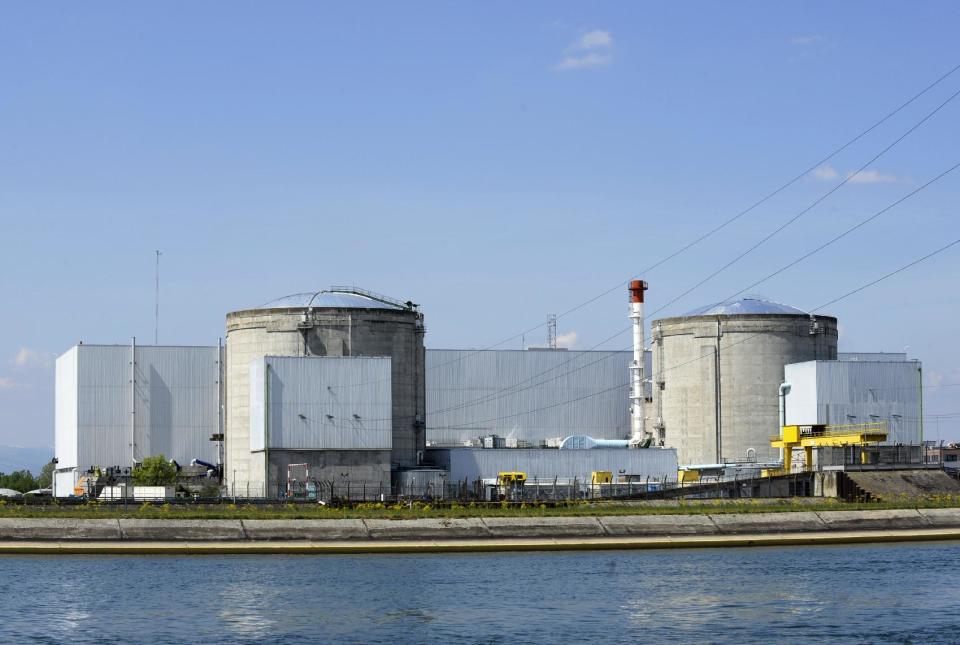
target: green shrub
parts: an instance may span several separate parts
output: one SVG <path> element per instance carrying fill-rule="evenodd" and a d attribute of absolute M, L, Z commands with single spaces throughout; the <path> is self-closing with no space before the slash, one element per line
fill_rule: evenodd
<path fill-rule="evenodd" d="M 177 474 L 177 470 L 175 466 L 167 461 L 163 454 L 145 458 L 143 461 L 133 472 L 132 478 L 135 485 L 148 486 L 162 486 L 173 484 L 176 480 Z"/>

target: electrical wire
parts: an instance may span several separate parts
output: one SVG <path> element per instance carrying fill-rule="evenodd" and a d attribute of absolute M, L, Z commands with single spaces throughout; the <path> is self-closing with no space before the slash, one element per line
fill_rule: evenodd
<path fill-rule="evenodd" d="M 557 320 L 575 312 L 587 306 L 629 283 L 629 281 L 645 275 L 701 243 L 753 211 L 802 179 L 869 134 L 960 70 L 960 64 L 957 64 L 878 120 L 832 151 L 747 207 L 663 258 L 647 267 L 627 281 L 621 281 L 612 287 L 556 315 Z M 545 321 L 493 344 L 474 350 L 468 350 L 471 354 L 493 349 L 524 336 L 547 325 L 550 321 Z M 955 94 L 921 121 L 861 168 L 863 170 L 932 116 L 954 98 Z M 445 365 L 465 360 L 470 354 L 433 366 L 427 369 L 437 369 Z M 851 178 L 847 178 L 806 210 L 808 210 L 837 190 Z M 666 305 L 672 304 L 716 275 L 715 273 Z M 804 214 L 804 210 L 782 228 L 784 228 Z M 768 237 L 746 252 L 745 255 L 766 241 Z M 743 254 L 732 262 L 742 259 Z M 725 270 L 729 264 L 719 270 Z M 781 228 L 770 235 L 775 235 Z"/>
<path fill-rule="evenodd" d="M 862 285 L 840 296 L 811 309 L 810 313 L 815 312 L 845 299 L 915 266 L 959 244 L 960 238 L 949 243 L 880 277 Z M 507 419 L 534 413 L 593 397 L 615 389 L 615 387 L 601 390 L 597 392 L 538 408 L 531 409 L 524 412 L 481 420 L 473 420 L 469 425 L 473 426 L 485 423 L 498 422 Z M 710 355 L 702 355 L 693 359 L 662 369 L 657 373 L 661 374 L 697 362 Z M 736 346 L 763 335 L 762 333 L 755 333 L 727 345 L 725 349 Z M 457 429 L 463 426 L 446 426 L 451 429 Z M 624 383 L 616 387 L 624 387 Z"/>
<path fill-rule="evenodd" d="M 801 256 L 760 280 L 734 294 L 738 295 L 796 265 L 908 200 L 960 167 L 960 161 L 922 185 L 833 238 Z M 568 359 L 553 367 L 500 390 L 482 396 L 476 399 L 438 410 L 428 411 L 428 414 L 444 413 L 486 403 L 503 397 L 512 395 L 561 377 L 581 370 L 600 361 L 609 359 L 610 355 L 606 355 L 590 363 L 565 372 L 553 378 L 526 385 L 535 379 L 550 373 L 574 361 L 576 357 Z M 590 348 L 593 350 L 628 332 L 633 328 L 629 325 Z M 671 303 L 667 303 L 653 311 L 649 316 L 653 316 L 664 310 Z M 629 351 L 629 348 L 619 351 Z"/>

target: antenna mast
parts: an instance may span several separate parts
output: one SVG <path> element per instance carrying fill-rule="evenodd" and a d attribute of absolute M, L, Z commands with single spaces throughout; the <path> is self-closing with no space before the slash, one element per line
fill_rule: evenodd
<path fill-rule="evenodd" d="M 159 281 L 160 261 L 161 251 L 156 249 L 156 252 L 155 291 L 155 346 L 158 342 L 159 307 Z"/>

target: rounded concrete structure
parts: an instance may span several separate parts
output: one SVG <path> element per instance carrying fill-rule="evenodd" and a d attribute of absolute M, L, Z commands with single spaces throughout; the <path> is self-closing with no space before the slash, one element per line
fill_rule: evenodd
<path fill-rule="evenodd" d="M 250 424 L 250 361 L 268 356 L 345 356 L 390 357 L 391 363 L 392 447 L 389 464 L 394 468 L 417 467 L 425 446 L 424 328 L 422 315 L 413 303 L 403 303 L 358 289 L 334 287 L 327 291 L 291 295 L 255 308 L 228 313 L 226 317 L 226 358 L 225 483 L 237 491 L 266 489 L 262 474 L 251 468 Z M 286 479 L 285 468 L 272 466 L 269 481 Z"/>
<path fill-rule="evenodd" d="M 784 365 L 811 360 L 835 360 L 837 356 L 837 319 L 832 317 L 811 315 L 789 306 L 760 299 L 747 298 L 734 302 L 702 308 L 683 316 L 654 320 L 651 326 L 653 346 L 653 401 L 648 422 L 665 446 L 677 448 L 680 465 L 721 463 L 725 461 L 776 462 L 780 452 L 770 447 L 770 437 L 779 433 L 779 386 L 784 380 Z"/>

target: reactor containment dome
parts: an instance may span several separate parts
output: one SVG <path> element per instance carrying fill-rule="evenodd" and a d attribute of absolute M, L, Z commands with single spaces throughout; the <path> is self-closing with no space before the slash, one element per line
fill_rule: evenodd
<path fill-rule="evenodd" d="M 813 360 L 835 360 L 837 356 L 837 319 L 832 317 L 811 315 L 791 306 L 760 298 L 744 298 L 697 309 L 683 316 L 653 320 L 651 327 L 653 346 L 653 404 L 650 417 L 655 433 L 665 446 L 677 448 L 679 464 L 697 464 L 752 461 L 769 462 L 777 460 L 778 454 L 770 446 L 770 437 L 779 431 L 779 388 L 784 379 L 784 365 Z"/>
<path fill-rule="evenodd" d="M 226 315 L 226 360 L 227 370 L 224 483 L 242 490 L 249 485 L 268 492 L 272 482 L 284 480 L 288 460 L 310 464 L 317 470 L 327 468 L 340 476 L 374 457 L 369 453 L 332 455 L 331 451 L 317 450 L 316 454 L 298 447 L 296 454 L 284 455 L 282 450 L 269 449 L 269 458 L 251 454 L 250 380 L 251 364 L 269 357 L 382 357 L 390 359 L 392 445 L 388 453 L 376 459 L 387 459 L 386 470 L 419 466 L 425 447 L 424 323 L 415 303 L 400 301 L 355 287 L 332 287 L 327 290 L 288 295 L 255 308 L 231 312 Z M 372 386 L 367 380 L 351 378 L 349 388 Z M 349 387 L 342 383 L 325 386 L 333 396 L 338 387 Z"/>

